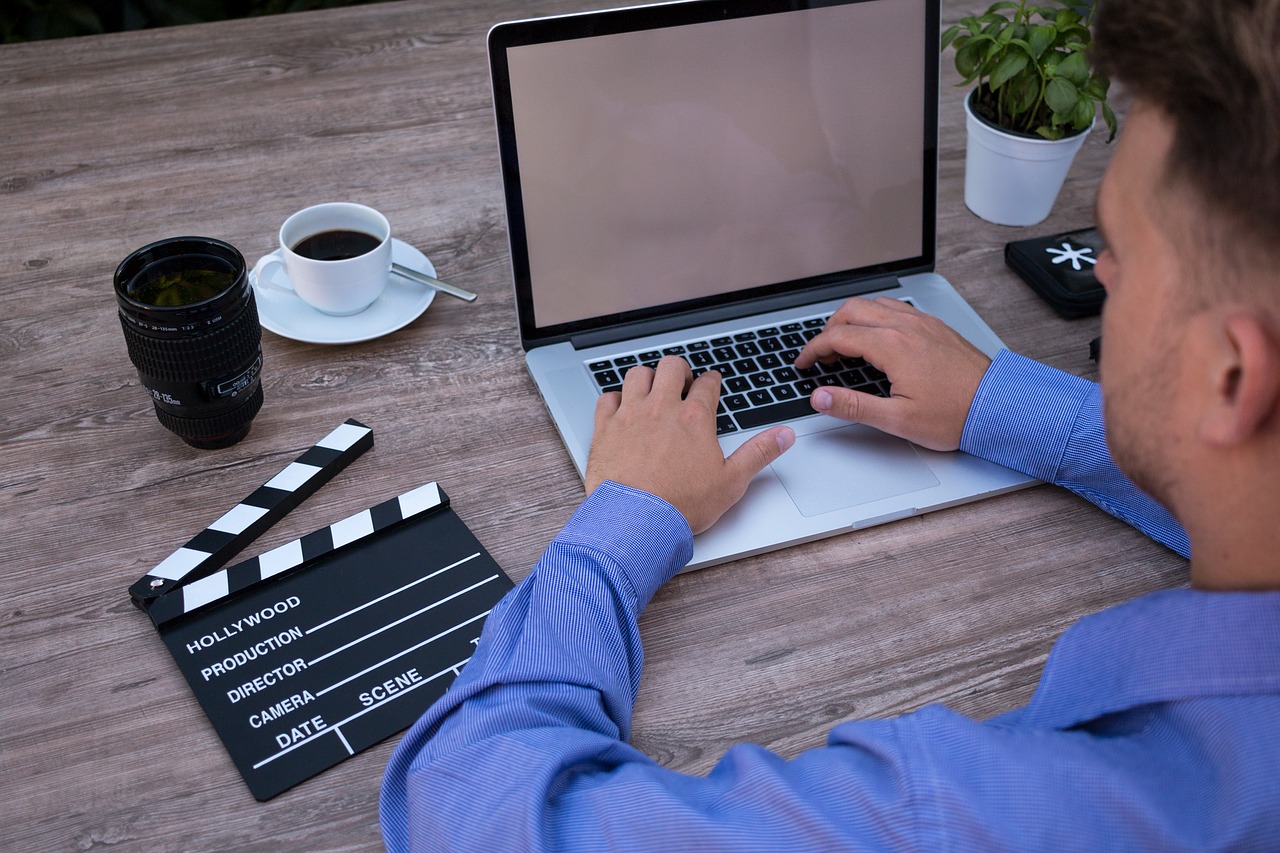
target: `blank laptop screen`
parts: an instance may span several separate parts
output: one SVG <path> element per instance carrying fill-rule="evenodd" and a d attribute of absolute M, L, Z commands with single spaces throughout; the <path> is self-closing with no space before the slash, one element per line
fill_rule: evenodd
<path fill-rule="evenodd" d="M 937 131 L 926 121 L 926 62 L 925 4 L 919 0 L 872 1 L 509 47 L 506 54 L 531 298 L 537 328 L 617 315 L 850 270 L 867 269 L 932 255 L 924 217 L 932 218 L 933 176 L 926 174 Z"/>

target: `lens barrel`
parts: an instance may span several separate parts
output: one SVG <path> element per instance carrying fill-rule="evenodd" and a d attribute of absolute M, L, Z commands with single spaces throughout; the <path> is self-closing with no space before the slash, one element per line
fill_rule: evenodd
<path fill-rule="evenodd" d="M 259 377 L 262 364 L 261 333 L 255 300 L 241 253 L 228 243 L 205 237 L 176 237 L 152 243 L 130 254 L 116 269 L 114 283 L 119 315 L 130 358 L 151 397 L 160 423 L 195 448 L 208 449 L 227 447 L 244 438 L 264 399 Z M 169 298 L 182 304 L 155 305 L 143 298 L 140 283 L 193 270 L 213 270 L 225 287 L 211 291 L 196 291 L 189 301 Z"/>

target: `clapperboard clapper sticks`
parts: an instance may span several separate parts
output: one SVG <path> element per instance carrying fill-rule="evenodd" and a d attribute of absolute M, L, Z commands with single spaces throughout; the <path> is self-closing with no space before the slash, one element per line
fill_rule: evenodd
<path fill-rule="evenodd" d="M 349 419 L 133 585 L 130 597 L 150 617 L 254 796 L 264 801 L 407 727 L 446 689 L 469 659 L 487 613 L 513 585 L 451 508 L 448 498 L 435 482 L 427 484 L 243 562 L 221 568 L 236 553 L 372 445 L 372 430 Z"/>

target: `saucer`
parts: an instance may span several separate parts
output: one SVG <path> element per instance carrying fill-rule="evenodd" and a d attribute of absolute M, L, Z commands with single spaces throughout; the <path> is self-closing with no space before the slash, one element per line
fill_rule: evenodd
<path fill-rule="evenodd" d="M 283 337 L 303 342 L 321 344 L 347 344 L 371 340 L 401 329 L 419 317 L 432 302 L 436 291 L 428 287 L 392 274 L 384 291 L 370 306 L 357 314 L 341 317 L 323 314 L 294 295 L 260 285 L 256 276 L 250 273 L 250 283 L 254 288 L 260 322 L 263 328 Z M 392 244 L 392 258 L 394 262 L 435 277 L 435 269 L 430 260 L 419 250 L 393 237 Z M 282 268 L 272 274 L 278 276 L 286 276 Z"/>

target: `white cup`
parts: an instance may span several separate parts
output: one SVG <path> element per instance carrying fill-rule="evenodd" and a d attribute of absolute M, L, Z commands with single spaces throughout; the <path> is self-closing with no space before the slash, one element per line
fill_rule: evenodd
<path fill-rule="evenodd" d="M 261 287 L 293 293 L 318 311 L 335 316 L 347 316 L 363 311 L 381 295 L 387 284 L 391 266 L 392 242 L 389 222 L 380 212 L 364 205 L 349 203 L 325 203 L 306 208 L 291 215 L 279 229 L 280 248 L 262 258 L 254 267 L 253 276 Z M 287 279 L 271 274 L 276 268 L 282 268 Z M 343 231 L 349 235 L 349 240 L 342 237 Z"/>

